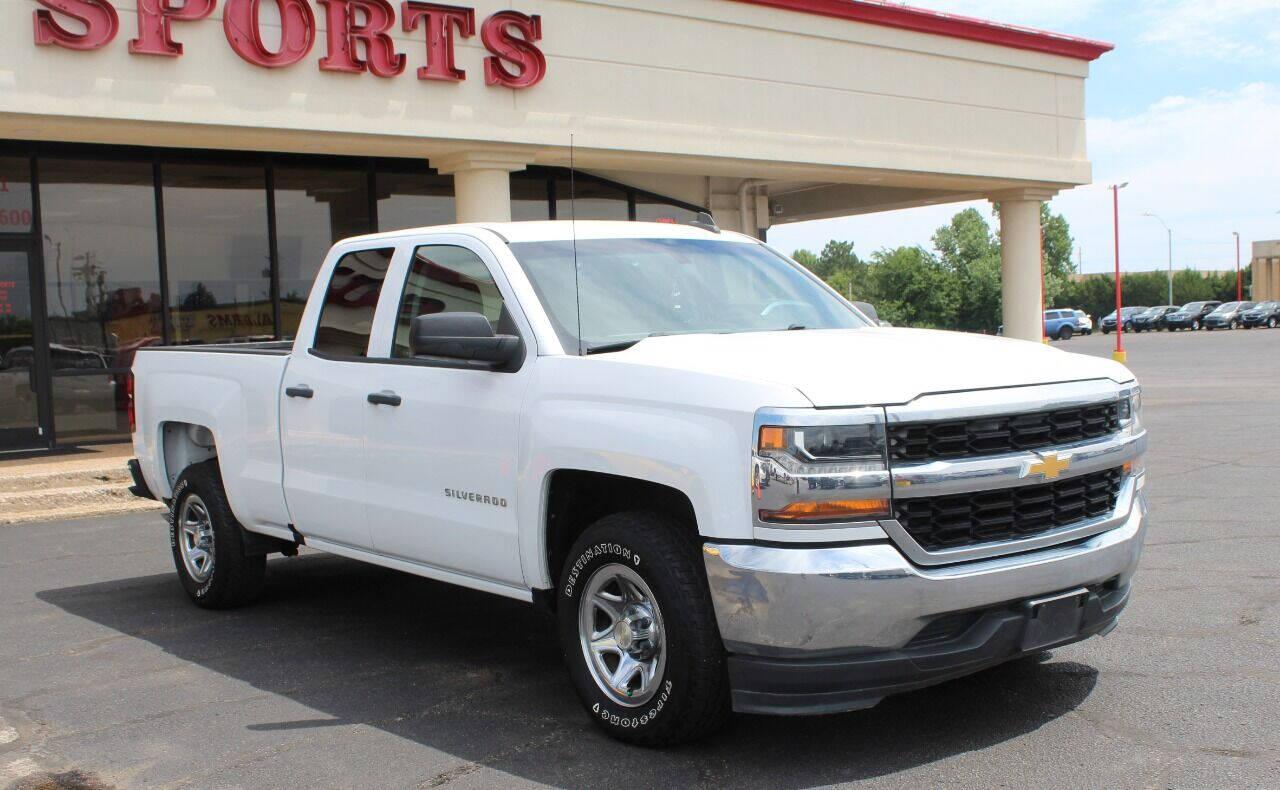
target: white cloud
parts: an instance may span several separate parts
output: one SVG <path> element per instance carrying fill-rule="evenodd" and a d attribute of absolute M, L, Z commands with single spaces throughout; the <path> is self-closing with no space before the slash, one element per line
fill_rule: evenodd
<path fill-rule="evenodd" d="M 1172 95 L 1129 117 L 1089 119 L 1088 125 L 1090 155 L 1094 163 L 1095 185 L 1072 190 L 1057 197 L 1052 207 L 1066 216 L 1084 256 L 1085 271 L 1107 270 L 1112 264 L 1112 209 L 1106 184 L 1123 180 L 1132 184 L 1121 192 L 1122 260 L 1126 270 L 1162 268 L 1166 259 L 1166 234 L 1157 221 L 1141 216 L 1145 211 L 1160 215 L 1174 230 L 1175 266 L 1225 270 L 1234 266 L 1233 230 L 1242 233 L 1246 262 L 1250 240 L 1280 238 L 1280 154 L 1280 84 L 1256 83 L 1193 97 Z M 965 206 L 975 205 L 990 216 L 985 204 L 954 204 L 865 216 L 781 226 L 770 232 L 770 241 L 788 252 L 797 247 L 819 249 L 829 239 L 853 240 L 863 256 L 883 246 L 929 244 L 932 232 Z"/>
<path fill-rule="evenodd" d="M 1280 0 L 1163 0 L 1146 4 L 1142 17 L 1146 27 L 1139 37 L 1141 41 L 1166 47 L 1178 54 L 1232 61 L 1271 59 L 1278 60 L 1276 46 L 1280 36 L 1275 28 L 1280 16 Z"/>

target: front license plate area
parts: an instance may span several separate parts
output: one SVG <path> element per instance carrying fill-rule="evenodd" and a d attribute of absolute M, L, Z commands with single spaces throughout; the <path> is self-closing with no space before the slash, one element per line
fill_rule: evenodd
<path fill-rule="evenodd" d="M 1082 588 L 1067 593 L 1029 601 L 1025 605 L 1028 611 L 1028 618 L 1021 645 L 1022 651 L 1035 651 L 1067 641 L 1080 634 L 1085 602 L 1089 592 Z"/>

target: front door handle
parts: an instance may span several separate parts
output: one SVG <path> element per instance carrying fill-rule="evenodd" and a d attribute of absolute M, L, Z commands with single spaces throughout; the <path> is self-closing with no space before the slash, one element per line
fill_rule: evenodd
<path fill-rule="evenodd" d="M 372 404 L 396 407 L 400 406 L 402 402 L 402 398 L 394 392 L 388 390 L 374 393 L 367 394 L 367 401 Z"/>
<path fill-rule="evenodd" d="M 308 386 L 303 384 L 286 388 L 285 393 L 288 397 L 295 398 L 302 398 L 309 399 L 314 396 L 314 391 Z"/>

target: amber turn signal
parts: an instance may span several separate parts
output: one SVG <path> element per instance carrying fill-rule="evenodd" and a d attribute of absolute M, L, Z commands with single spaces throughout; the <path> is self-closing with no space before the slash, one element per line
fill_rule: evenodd
<path fill-rule="evenodd" d="M 841 500 L 810 502 L 794 502 L 777 511 L 761 510 L 759 514 L 762 521 L 787 522 L 818 522 L 883 517 L 888 515 L 889 507 L 889 499 L 862 499 L 860 500 Z"/>
<path fill-rule="evenodd" d="M 784 450 L 786 447 L 786 430 L 781 427 L 764 427 L 760 428 L 759 445 L 760 451 L 769 450 Z"/>

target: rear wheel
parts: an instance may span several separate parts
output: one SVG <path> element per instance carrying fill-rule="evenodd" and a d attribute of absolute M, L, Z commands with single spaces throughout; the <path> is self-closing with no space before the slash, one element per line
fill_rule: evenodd
<path fill-rule="evenodd" d="M 1280 323 L 1277 318 L 1273 316 L 1268 319 L 1266 323 L 1267 327 L 1272 329 L 1276 328 L 1277 324 Z"/>
<path fill-rule="evenodd" d="M 1198 331 L 1202 328 L 1202 324 L 1200 320 L 1196 319 L 1191 324 L 1190 328 L 1194 331 Z"/>
<path fill-rule="evenodd" d="M 1232 319 L 1229 324 L 1228 328 L 1232 330 L 1237 330 L 1240 326 L 1240 322 L 1236 319 Z"/>
<path fill-rule="evenodd" d="M 174 488 L 170 519 L 170 541 L 175 566 L 184 589 L 197 605 L 210 609 L 229 608 L 246 604 L 258 597 L 264 587 L 266 555 L 245 556 L 242 528 L 231 512 L 215 459 L 190 466 L 180 475 Z"/>
<path fill-rule="evenodd" d="M 588 528 L 573 546 L 561 575 L 557 608 L 562 648 L 575 690 L 596 724 L 619 740 L 651 746 L 690 742 L 719 729 L 729 713 L 729 689 L 723 649 L 697 544 L 684 526 L 657 513 L 631 512 L 606 516 Z"/>

